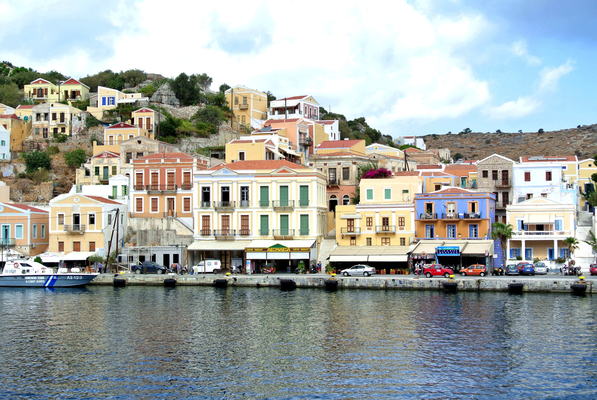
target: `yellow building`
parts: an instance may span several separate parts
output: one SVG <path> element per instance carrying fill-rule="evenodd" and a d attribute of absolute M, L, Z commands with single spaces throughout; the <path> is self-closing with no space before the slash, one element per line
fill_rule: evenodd
<path fill-rule="evenodd" d="M 367 155 L 373 154 L 377 154 L 397 157 L 404 159 L 404 152 L 397 148 L 377 143 L 373 143 L 365 147 Z"/>
<path fill-rule="evenodd" d="M 68 101 L 69 103 L 76 100 L 84 100 L 89 97 L 89 87 L 73 78 L 67 80 L 56 85 L 51 82 L 41 78 L 35 80 L 24 86 L 24 97 L 28 99 L 32 99 L 38 104 L 49 102 L 55 102 Z"/>
<path fill-rule="evenodd" d="M 32 109 L 32 128 L 31 135 L 33 139 L 39 140 L 48 138 L 52 135 L 62 134 L 71 135 L 73 125 L 80 120 L 81 110 L 69 105 L 60 103 L 48 102 L 36 105 Z"/>
<path fill-rule="evenodd" d="M 282 132 L 278 131 L 273 134 L 272 133 L 261 135 L 256 131 L 253 135 L 235 139 L 226 144 L 226 163 L 230 163 L 238 161 L 282 160 L 286 160 L 295 163 L 304 164 L 304 154 L 295 152 L 289 148 L 289 141 L 284 135 L 285 128 Z"/>
<path fill-rule="evenodd" d="M 155 115 L 155 111 L 146 107 L 144 107 L 132 112 L 131 117 L 132 121 L 132 125 L 134 125 L 140 128 L 147 130 L 149 134 L 154 134 Z"/>
<path fill-rule="evenodd" d="M 70 104 L 72 101 L 83 100 L 89 98 L 89 87 L 76 79 L 70 78 L 64 82 L 59 85 L 60 96 L 58 101 L 62 101 L 67 100 Z"/>
<path fill-rule="evenodd" d="M 34 105 L 20 105 L 15 109 L 15 113 L 18 117 L 26 122 L 31 122 L 32 118 L 33 109 Z"/>
<path fill-rule="evenodd" d="M 318 155 L 322 155 L 338 153 L 349 153 L 355 155 L 362 156 L 366 155 L 365 140 L 347 140 L 331 141 L 327 140 L 316 144 L 314 153 Z"/>
<path fill-rule="evenodd" d="M 95 155 L 105 151 L 109 151 L 115 153 L 120 153 L 120 143 L 136 137 L 145 137 L 150 139 L 154 139 L 154 133 L 149 133 L 146 129 L 122 122 L 109 126 L 104 129 L 104 145 L 97 145 L 94 141 L 93 150 L 93 154 Z"/>
<path fill-rule="evenodd" d="M 76 170 L 76 183 L 78 187 L 85 185 L 107 185 L 111 177 L 121 174 L 121 159 L 120 154 L 108 151 L 104 151 L 93 156 L 84 164 Z"/>
<path fill-rule="evenodd" d="M 0 114 L 0 126 L 2 126 L 10 132 L 10 152 L 23 152 L 23 143 L 31 130 L 31 122 L 26 122 L 18 117 L 16 114 L 4 115 Z"/>
<path fill-rule="evenodd" d="M 95 117 L 101 120 L 104 118 L 104 112 L 110 110 L 114 109 L 120 104 L 126 103 L 129 104 L 143 103 L 148 104 L 148 99 L 143 97 L 141 93 L 124 93 L 118 90 L 101 86 L 98 86 L 96 94 L 90 96 L 90 104 L 86 110 Z"/>
<path fill-rule="evenodd" d="M 191 259 L 197 262 L 202 256 L 220 258 L 224 268 L 228 268 L 232 259 L 248 260 L 256 271 L 265 266 L 273 265 L 280 271 L 294 270 L 300 263 L 307 266 L 316 260 L 318 248 L 324 234 L 326 213 L 325 182 L 323 174 L 303 166 L 283 160 L 267 160 L 263 161 L 240 161 L 215 167 L 208 170 L 196 172 L 194 176 L 194 206 L 195 242 L 188 248 Z"/>
<path fill-rule="evenodd" d="M 267 118 L 267 95 L 262 92 L 238 85 L 229 89 L 225 93 L 227 103 L 233 112 L 234 121 L 242 125 L 250 127 L 254 129 L 259 128 Z"/>
<path fill-rule="evenodd" d="M 588 193 L 597 190 L 591 176 L 597 172 L 597 164 L 594 159 L 586 159 L 578 162 L 578 186 L 580 190 L 584 193 Z M 580 206 L 585 208 L 586 210 L 587 206 L 585 204 L 586 198 L 581 195 L 580 198 Z"/>
<path fill-rule="evenodd" d="M 124 237 L 126 220 L 125 215 L 126 205 L 103 197 L 78 194 L 65 194 L 50 200 L 50 227 L 49 231 L 50 237 L 49 252 L 68 254 L 72 252 L 79 252 L 87 256 L 97 252 L 98 255 L 106 255 L 110 238 L 113 230 L 116 210 L 120 210 L 119 230 L 118 234 L 120 238 Z"/>

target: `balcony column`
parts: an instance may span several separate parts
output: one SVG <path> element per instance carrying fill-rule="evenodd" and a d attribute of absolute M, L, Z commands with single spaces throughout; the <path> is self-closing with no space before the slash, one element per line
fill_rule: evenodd
<path fill-rule="evenodd" d="M 505 256 L 506 256 L 504 260 L 503 259 L 504 264 L 504 268 L 507 264 L 507 261 L 510 257 L 510 248 L 511 240 L 513 239 L 509 239 L 508 241 L 507 239 L 507 247 Z"/>
<path fill-rule="evenodd" d="M 522 260 L 525 260 L 525 243 L 526 241 L 522 239 L 521 240 L 521 254 L 520 254 L 522 258 Z"/>
<path fill-rule="evenodd" d="M 558 239 L 554 239 L 553 241 L 554 253 L 554 259 L 559 257 L 558 252 Z"/>

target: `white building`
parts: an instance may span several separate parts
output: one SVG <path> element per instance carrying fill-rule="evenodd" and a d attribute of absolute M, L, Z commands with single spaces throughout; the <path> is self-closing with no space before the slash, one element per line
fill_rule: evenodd
<path fill-rule="evenodd" d="M 8 160 L 11 158 L 10 147 L 10 133 L 4 126 L 0 125 L 0 159 L 4 160 Z"/>

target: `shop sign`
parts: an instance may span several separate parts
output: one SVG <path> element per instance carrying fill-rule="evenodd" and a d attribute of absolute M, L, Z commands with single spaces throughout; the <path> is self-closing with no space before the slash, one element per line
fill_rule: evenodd
<path fill-rule="evenodd" d="M 457 246 L 439 246 L 437 247 L 436 248 L 436 252 L 437 256 L 460 256 L 460 248 Z"/>
<path fill-rule="evenodd" d="M 308 248 L 291 248 L 280 245 L 275 245 L 268 248 L 245 248 L 246 253 L 247 252 L 301 252 L 308 252 L 312 249 Z"/>

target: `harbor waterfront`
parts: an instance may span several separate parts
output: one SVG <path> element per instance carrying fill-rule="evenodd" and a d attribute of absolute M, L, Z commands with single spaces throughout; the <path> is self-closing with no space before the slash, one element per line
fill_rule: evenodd
<path fill-rule="evenodd" d="M 108 274 L 102 274 L 92 281 L 89 285 L 114 285 L 114 279 L 120 280 L 126 285 L 163 286 L 167 280 L 171 284 L 182 285 L 213 286 L 216 280 L 226 280 L 225 286 L 250 287 L 280 287 L 280 280 L 293 280 L 297 288 L 326 288 L 326 282 L 332 279 L 338 282 L 337 287 L 343 289 L 433 290 L 443 290 L 445 282 L 456 282 L 456 290 L 469 291 L 509 291 L 509 284 L 514 283 L 523 284 L 522 292 L 570 293 L 574 285 L 581 283 L 587 286 L 585 293 L 592 294 L 597 292 L 597 277 L 588 277 L 582 280 L 574 276 L 565 276 L 557 274 L 550 274 L 542 276 L 506 276 L 462 277 L 458 275 L 452 279 L 435 277 L 430 278 L 414 275 L 376 275 L 368 277 L 349 277 L 337 276 L 333 277 L 327 274 L 262 274 L 240 275 L 208 274 L 182 275 L 170 274 L 166 275 L 150 274 L 127 274 L 118 275 Z"/>
<path fill-rule="evenodd" d="M 303 289 L 287 292 L 274 288 L 179 286 L 174 288 L 153 286 L 118 287 L 91 285 L 80 289 L 0 288 L 0 333 L 6 339 L 0 342 L 2 357 L 0 399 L 130 399 L 145 398 L 178 399 L 394 399 L 398 398 L 421 399 L 469 398 L 474 399 L 522 399 L 557 398 L 592 399 L 597 398 L 597 324 L 597 309 L 594 297 L 532 293 L 520 296 L 501 292 L 447 294 L 441 291 L 339 290 L 333 293 L 318 289 Z"/>

